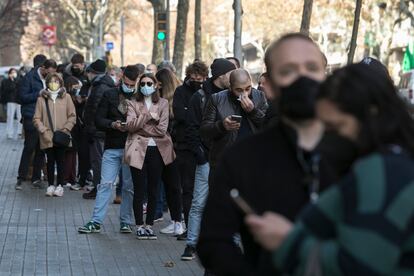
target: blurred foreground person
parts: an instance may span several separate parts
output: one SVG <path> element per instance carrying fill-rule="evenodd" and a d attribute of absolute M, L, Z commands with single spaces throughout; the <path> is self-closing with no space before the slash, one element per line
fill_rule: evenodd
<path fill-rule="evenodd" d="M 297 33 L 286 35 L 271 44 L 267 50 L 265 58 L 266 68 L 275 94 L 280 92 L 279 109 L 281 118 L 275 126 L 261 133 L 241 140 L 222 154 L 221 162 L 216 166 L 216 170 L 210 177 L 209 185 L 210 191 L 201 226 L 201 231 L 197 251 L 204 267 L 216 275 L 278 275 L 271 263 L 271 254 L 265 250 L 254 240 L 243 220 L 245 215 L 230 199 L 230 189 L 237 188 L 241 196 L 260 214 L 266 211 L 273 211 L 281 213 L 293 220 L 297 217 L 301 209 L 310 201 L 316 201 L 319 193 L 331 180 L 327 169 L 315 149 L 323 133 L 323 125 L 315 116 L 314 100 L 320 81 L 325 80 L 325 64 L 323 56 L 317 45 L 307 36 Z M 243 251 L 234 242 L 235 233 L 240 233 Z"/>
<path fill-rule="evenodd" d="M 273 261 L 277 268 L 290 275 L 302 275 L 306 271 L 313 275 L 414 275 L 414 163 L 414 123 L 394 89 L 392 82 L 365 65 L 359 64 L 339 69 L 324 83 L 318 97 L 317 110 L 318 116 L 326 125 L 325 136 L 320 146 L 330 150 L 330 156 L 347 174 L 338 183 L 322 194 L 318 203 L 305 209 L 298 223 L 294 225 L 280 214 L 266 213 L 261 217 L 254 215 L 248 217 L 246 221 L 258 242 L 267 249 L 274 251 Z"/>

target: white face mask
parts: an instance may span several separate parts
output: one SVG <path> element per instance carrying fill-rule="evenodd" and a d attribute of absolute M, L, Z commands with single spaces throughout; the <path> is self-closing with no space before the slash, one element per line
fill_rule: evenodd
<path fill-rule="evenodd" d="M 16 79 L 17 77 L 17 73 L 11 73 L 10 76 L 11 78 Z"/>

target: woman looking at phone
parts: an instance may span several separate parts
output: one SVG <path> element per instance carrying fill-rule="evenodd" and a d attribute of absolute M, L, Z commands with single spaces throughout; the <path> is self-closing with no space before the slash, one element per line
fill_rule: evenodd
<path fill-rule="evenodd" d="M 158 192 L 163 168 L 174 161 L 175 157 L 172 140 L 167 131 L 169 119 L 169 105 L 166 99 L 160 98 L 158 90 L 157 81 L 153 74 L 143 74 L 138 81 L 139 90 L 134 100 L 128 102 L 128 108 L 126 129 L 129 133 L 125 148 L 125 161 L 131 168 L 131 172 L 134 185 L 134 195 L 133 206 L 137 228 L 136 233 L 138 239 L 149 239 L 153 240 L 157 238 L 152 228 L 154 221 Z M 147 213 L 145 225 L 143 219 L 143 208 L 145 180 L 144 171 L 147 175 L 148 195 Z"/>

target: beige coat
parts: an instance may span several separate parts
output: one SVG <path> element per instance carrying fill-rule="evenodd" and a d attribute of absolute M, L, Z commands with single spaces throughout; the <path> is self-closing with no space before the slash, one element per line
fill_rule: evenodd
<path fill-rule="evenodd" d="M 169 110 L 168 101 L 162 98 L 161 98 L 158 103 L 153 103 L 149 111 L 144 102 L 137 102 L 136 100 L 128 101 L 127 125 L 126 127 L 129 133 L 126 143 L 124 156 L 126 164 L 138 169 L 142 169 L 148 145 L 149 139 L 153 138 L 163 159 L 165 166 L 173 162 L 175 158 L 175 153 L 173 149 L 173 144 L 170 136 L 167 131 L 169 120 Z M 152 119 L 151 112 L 157 120 Z"/>
<path fill-rule="evenodd" d="M 74 104 L 70 95 L 66 93 L 63 88 L 54 102 L 50 96 L 50 93 L 45 90 L 41 91 L 37 100 L 35 112 L 33 120 L 34 125 L 39 132 L 40 144 L 41 149 L 53 148 L 53 131 L 60 130 L 69 134 L 76 122 L 76 113 Z M 49 107 L 52 119 L 54 130 L 51 129 L 47 113 L 45 98 L 48 100 Z"/>

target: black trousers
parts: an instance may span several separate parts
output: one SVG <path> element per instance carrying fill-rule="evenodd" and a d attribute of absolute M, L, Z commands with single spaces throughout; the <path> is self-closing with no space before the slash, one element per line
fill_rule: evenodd
<path fill-rule="evenodd" d="M 55 169 L 55 164 L 57 168 L 57 185 L 64 185 L 63 180 L 64 182 L 64 175 L 65 155 L 65 151 L 66 149 L 62 147 L 54 147 L 52 148 L 46 149 L 47 161 L 47 170 L 48 182 L 49 186 L 54 185 L 54 181 L 55 179 L 54 175 Z"/>
<path fill-rule="evenodd" d="M 178 164 L 176 160 L 174 162 L 166 166 L 165 167 L 162 176 L 162 181 L 164 185 L 167 203 L 168 207 L 170 211 L 171 219 L 175 221 L 181 222 L 182 218 L 181 216 L 182 212 L 182 199 L 181 188 L 180 186 Z"/>
<path fill-rule="evenodd" d="M 146 173 L 148 198 L 146 220 L 146 225 L 153 225 L 156 209 L 156 204 L 159 193 L 159 188 L 164 165 L 164 163 L 157 146 L 148 146 L 146 153 L 143 168 L 140 170 L 131 166 L 131 173 L 134 185 L 134 190 L 133 207 L 136 224 L 138 226 L 143 225 L 143 207 L 145 191 L 145 171 Z"/>
<path fill-rule="evenodd" d="M 184 219 L 187 226 L 188 224 L 188 219 L 192 201 L 193 195 L 195 177 L 196 161 L 193 153 L 189 151 L 176 151 L 177 156 L 176 160 L 178 164 L 179 176 L 182 192 L 182 196 Z"/>
<path fill-rule="evenodd" d="M 25 137 L 24 146 L 22 154 L 18 171 L 18 179 L 25 180 L 28 174 L 29 168 L 32 159 L 33 153 L 34 155 L 33 162 L 32 182 L 39 180 L 41 180 L 41 170 L 44 164 L 44 152 L 40 148 L 39 139 L 39 135 L 33 124 L 31 119 L 25 118 L 23 120 L 23 125 Z"/>

